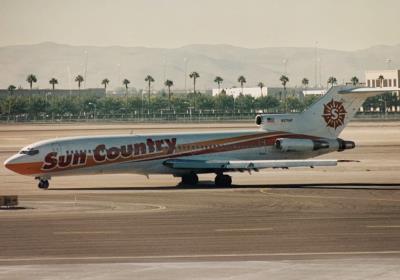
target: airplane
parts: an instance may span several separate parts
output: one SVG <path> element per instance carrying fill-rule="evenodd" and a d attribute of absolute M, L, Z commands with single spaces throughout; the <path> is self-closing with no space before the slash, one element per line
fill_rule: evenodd
<path fill-rule="evenodd" d="M 320 155 L 337 151 L 342 151 L 355 148 L 355 142 L 341 139 L 339 135 L 368 97 L 399 90 L 398 88 L 370 88 L 345 85 L 347 86 L 333 86 L 319 99 L 307 109 L 300 113 L 276 114 L 261 114 L 255 117 L 258 129 L 238 131 L 210 132 L 198 132 L 105 136 L 92 136 L 59 138 L 42 141 L 26 146 L 5 161 L 5 167 L 19 174 L 31 176 L 38 180 L 38 188 L 47 189 L 51 178 L 56 176 L 102 174 L 134 173 L 148 176 L 152 174 L 170 174 L 181 179 L 182 185 L 196 185 L 198 181 L 198 174 L 215 173 L 215 186 L 228 187 L 232 186 L 232 177 L 225 173 L 258 171 L 264 168 L 281 168 L 327 166 L 335 166 L 342 161 L 334 160 L 312 159 Z"/>

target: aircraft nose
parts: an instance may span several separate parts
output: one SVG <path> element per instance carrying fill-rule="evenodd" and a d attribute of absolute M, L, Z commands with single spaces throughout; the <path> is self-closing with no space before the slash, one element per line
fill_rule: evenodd
<path fill-rule="evenodd" d="M 4 162 L 4 166 L 8 169 L 16 173 L 23 175 L 34 175 L 41 174 L 42 170 L 41 169 L 42 163 L 40 160 L 36 159 L 31 156 L 29 156 L 22 154 L 17 154 L 9 158 Z"/>
<path fill-rule="evenodd" d="M 10 157 L 7 159 L 6 160 L 4 163 L 4 165 L 7 169 L 11 169 L 9 168 L 15 163 L 15 159 L 16 155 L 15 155 L 11 157 Z"/>
<path fill-rule="evenodd" d="M 21 171 L 20 166 L 23 161 L 23 159 L 24 155 L 23 155 L 18 154 L 14 155 L 9 158 L 4 162 L 4 166 L 8 169 L 14 172 L 22 174 L 21 173 Z"/>

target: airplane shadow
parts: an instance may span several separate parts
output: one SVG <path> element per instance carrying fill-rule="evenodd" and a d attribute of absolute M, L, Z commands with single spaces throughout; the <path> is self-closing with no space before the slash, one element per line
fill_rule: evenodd
<path fill-rule="evenodd" d="M 252 189 L 256 188 L 261 189 L 265 188 L 274 189 L 299 189 L 303 188 L 318 189 L 346 189 L 391 190 L 400 190 L 400 184 L 396 183 L 384 183 L 380 184 L 374 183 L 320 183 L 298 184 L 264 184 L 242 185 L 233 185 L 229 188 L 219 187 L 215 186 L 212 181 L 202 181 L 194 186 L 179 184 L 175 186 L 147 186 L 125 187 L 95 187 L 91 188 L 87 187 L 55 188 L 49 188 L 48 191 L 64 191 L 68 190 L 83 191 L 105 191 L 130 190 L 134 191 L 169 190 L 196 190 L 203 189 L 207 190 L 218 189 Z"/>

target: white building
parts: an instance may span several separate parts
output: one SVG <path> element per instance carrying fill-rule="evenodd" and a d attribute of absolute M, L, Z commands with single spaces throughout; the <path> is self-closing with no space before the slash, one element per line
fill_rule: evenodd
<path fill-rule="evenodd" d="M 242 92 L 242 88 L 238 87 L 240 88 L 225 88 L 217 89 L 219 88 L 213 89 L 212 90 L 212 94 L 213 96 L 217 95 L 224 90 L 225 91 L 227 95 L 231 95 L 235 97 L 235 98 L 239 96 Z M 256 98 L 261 96 L 261 91 L 260 87 L 253 87 L 249 88 L 243 88 L 243 95 L 250 95 Z M 268 92 L 268 91 L 267 87 L 263 87 L 262 90 L 262 92 L 263 96 L 267 96 Z"/>
<path fill-rule="evenodd" d="M 399 82 L 400 78 L 400 70 L 372 70 L 370 71 L 366 71 L 365 73 L 365 77 L 366 85 L 369 87 L 393 87 L 400 88 Z M 382 75 L 383 77 L 383 85 L 380 85 L 380 80 L 377 78 Z"/>
<path fill-rule="evenodd" d="M 298 97 L 309 95 L 313 95 L 320 96 L 324 95 L 327 91 L 326 89 L 312 89 L 314 88 L 305 89 L 298 87 L 293 88 L 293 87 L 286 88 L 288 96 L 300 96 Z M 242 90 L 239 86 L 239 88 L 230 88 L 212 89 L 212 95 L 214 96 L 218 95 L 221 91 L 225 91 L 227 95 L 237 97 L 241 94 Z M 283 87 L 263 87 L 262 92 L 263 96 L 269 95 L 277 98 L 281 98 L 280 97 L 283 91 Z M 261 89 L 258 87 L 254 87 L 250 88 L 243 88 L 243 95 L 250 95 L 256 98 L 261 97 Z"/>
<path fill-rule="evenodd" d="M 387 87 L 398 88 L 400 91 L 400 86 L 399 82 L 400 78 L 400 70 L 396 69 L 397 70 L 373 70 L 365 72 L 365 79 L 367 87 L 383 87 L 383 88 Z M 389 112 L 400 112 L 400 106 L 396 106 L 386 107 L 386 102 L 384 111 L 385 110 Z M 380 112 L 380 107 L 378 108 L 369 108 L 369 112 L 370 111 Z M 398 96 L 396 97 L 399 98 L 399 91 L 395 91 L 391 94 Z M 381 86 L 380 76 L 383 76 L 383 81 Z M 382 99 L 382 102 L 385 102 L 384 99 Z"/>
<path fill-rule="evenodd" d="M 317 96 L 321 96 L 325 94 L 328 91 L 325 89 L 306 89 L 302 91 L 304 96 L 313 95 Z"/>

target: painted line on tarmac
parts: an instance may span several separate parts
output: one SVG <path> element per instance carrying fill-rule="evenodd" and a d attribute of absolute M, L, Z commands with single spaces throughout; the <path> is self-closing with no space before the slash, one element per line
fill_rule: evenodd
<path fill-rule="evenodd" d="M 54 235 L 75 235 L 92 234 L 121 234 L 121 232 L 119 231 L 60 231 L 56 232 L 53 232 Z"/>
<path fill-rule="evenodd" d="M 400 251 L 349 251 L 347 252 L 309 252 L 287 253 L 254 253 L 232 254 L 205 254 L 183 255 L 164 255 L 156 256 L 158 255 L 150 256 L 100 256 L 74 257 L 38 257 L 16 258 L 0 258 L 0 262 L 30 261 L 61 261 L 94 260 L 92 261 L 101 260 L 128 260 L 159 259 L 185 259 L 208 258 L 216 258 L 233 257 L 231 258 L 239 257 L 285 257 L 308 256 L 339 256 L 344 255 L 348 256 L 371 255 L 387 255 L 400 254 Z"/>
<path fill-rule="evenodd" d="M 263 189 L 260 189 L 260 193 L 270 196 L 288 197 L 295 198 L 307 198 L 326 199 L 335 199 L 352 200 L 371 201 L 383 201 L 396 202 L 400 202 L 400 200 L 393 199 L 365 198 L 354 197 L 336 196 L 330 196 L 310 195 L 302 195 L 282 194 L 274 192 L 267 192 Z"/>
<path fill-rule="evenodd" d="M 400 225 L 368 225 L 365 227 L 370 228 L 400 228 Z"/>
<path fill-rule="evenodd" d="M 215 232 L 238 232 L 255 231 L 269 231 L 274 229 L 270 227 L 268 228 L 233 228 L 219 229 L 215 229 Z"/>

